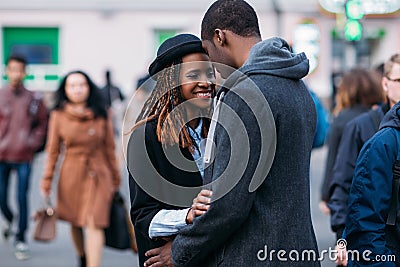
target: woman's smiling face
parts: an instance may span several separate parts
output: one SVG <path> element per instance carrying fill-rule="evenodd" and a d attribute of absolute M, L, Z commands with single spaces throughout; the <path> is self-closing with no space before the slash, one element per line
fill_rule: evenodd
<path fill-rule="evenodd" d="M 197 107 L 202 109 L 210 107 L 211 100 L 215 93 L 215 74 L 214 69 L 207 55 L 203 53 L 192 53 L 194 54 L 189 54 L 183 57 L 181 66 L 180 75 L 180 80 L 181 90 L 182 96 L 184 100 L 192 100 L 189 102 Z"/>

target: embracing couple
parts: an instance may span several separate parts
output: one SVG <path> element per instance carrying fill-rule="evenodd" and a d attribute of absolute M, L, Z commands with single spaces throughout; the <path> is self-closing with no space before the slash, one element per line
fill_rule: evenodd
<path fill-rule="evenodd" d="M 269 250 L 297 251 L 301 257 L 303 251 L 313 251 L 318 255 L 317 245 L 310 214 L 310 158 L 316 122 L 316 113 L 312 99 L 301 79 L 307 75 L 310 66 L 305 54 L 293 54 L 285 40 L 275 37 L 262 41 L 256 13 L 248 3 L 242 0 L 218 0 L 210 6 L 203 18 L 201 29 L 201 40 L 190 34 L 180 34 L 165 41 L 158 50 L 156 58 L 149 67 L 149 73 L 156 82 L 155 87 L 145 104 L 132 129 L 127 150 L 131 204 L 131 217 L 136 233 L 140 266 L 321 266 L 316 257 L 304 259 L 275 254 L 259 257 L 259 251 L 267 246 Z"/>

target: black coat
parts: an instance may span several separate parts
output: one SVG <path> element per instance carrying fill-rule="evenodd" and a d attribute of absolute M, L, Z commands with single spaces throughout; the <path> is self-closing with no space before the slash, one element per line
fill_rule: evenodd
<path fill-rule="evenodd" d="M 132 133 L 128 144 L 127 155 L 129 174 L 129 181 L 131 204 L 131 217 L 135 230 L 140 266 L 148 259 L 143 255 L 150 249 L 161 246 L 165 243 L 163 240 L 153 240 L 149 238 L 148 231 L 150 223 L 154 216 L 162 209 L 178 209 L 190 207 L 194 198 L 200 190 L 199 188 L 202 184 L 202 179 L 200 174 L 191 154 L 188 149 L 177 148 L 179 146 L 168 146 L 164 152 L 162 145 L 157 139 L 156 130 L 157 120 L 152 120 L 137 127 Z M 194 187 L 190 192 L 175 194 L 162 183 L 157 173 L 158 173 L 166 180 L 176 185 L 187 187 Z M 174 153 L 173 158 L 178 159 L 180 163 L 185 162 L 176 152 L 180 151 L 187 160 L 185 166 L 178 167 L 173 165 L 170 159 L 167 159 L 166 154 Z M 189 169 L 192 171 L 186 171 L 182 169 Z"/>
<path fill-rule="evenodd" d="M 333 169 L 332 174 L 332 180 L 329 189 L 329 197 L 328 206 L 331 212 L 331 218 L 330 216 L 332 230 L 337 233 L 337 238 L 341 238 L 346 223 L 347 211 L 347 204 L 357 158 L 363 146 L 378 130 L 380 122 L 389 108 L 386 104 L 378 109 L 369 111 L 364 113 L 347 123 L 344 129 Z"/>
<path fill-rule="evenodd" d="M 321 200 L 325 201 L 329 201 L 329 187 L 331 183 L 332 179 L 332 172 L 337 156 L 339 144 L 340 144 L 343 131 L 347 123 L 359 115 L 369 110 L 369 107 L 360 105 L 358 105 L 342 110 L 334 119 L 331 125 L 327 141 L 328 149 L 324 179 L 321 190 Z"/>

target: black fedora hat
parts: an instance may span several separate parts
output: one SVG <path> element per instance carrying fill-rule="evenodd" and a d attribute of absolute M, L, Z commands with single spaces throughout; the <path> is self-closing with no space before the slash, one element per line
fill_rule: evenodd
<path fill-rule="evenodd" d="M 160 46 L 157 52 L 157 56 L 151 64 L 149 68 L 149 74 L 152 76 L 171 64 L 176 59 L 192 53 L 206 53 L 202 46 L 201 40 L 197 37 L 191 34 L 179 34 L 164 41 Z"/>

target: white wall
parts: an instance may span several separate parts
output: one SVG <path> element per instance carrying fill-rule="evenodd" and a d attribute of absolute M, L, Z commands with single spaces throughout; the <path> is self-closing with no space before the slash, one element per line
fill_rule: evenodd
<path fill-rule="evenodd" d="M 104 84 L 104 70 L 109 67 L 112 71 L 112 79 L 117 83 L 127 92 L 132 90 L 137 78 L 147 71 L 147 67 L 155 55 L 156 43 L 152 31 L 157 28 L 176 28 L 199 35 L 200 31 L 200 23 L 202 14 L 198 12 L 175 13 L 151 12 L 120 12 L 109 15 L 105 15 L 99 12 L 81 11 L 66 12 L 56 11 L 12 11 L 4 12 L 0 11 L 0 27 L 7 26 L 29 26 L 60 27 L 60 43 L 59 47 L 61 74 L 77 68 L 87 71 L 99 85 Z"/>

